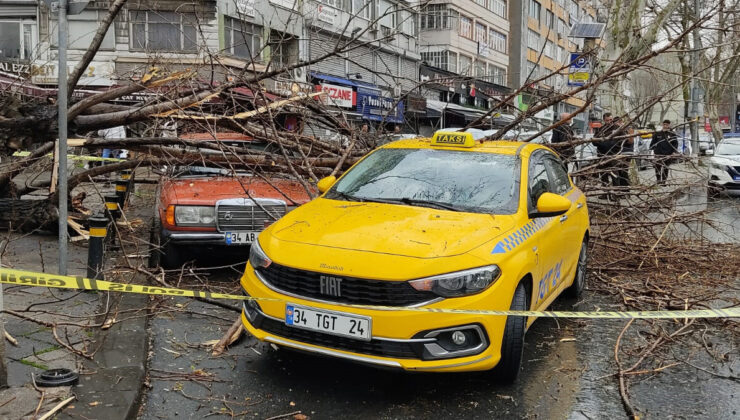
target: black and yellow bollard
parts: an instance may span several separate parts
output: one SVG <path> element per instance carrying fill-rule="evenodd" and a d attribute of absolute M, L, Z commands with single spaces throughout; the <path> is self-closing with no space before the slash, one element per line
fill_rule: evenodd
<path fill-rule="evenodd" d="M 89 244 L 88 251 L 87 274 L 87 278 L 99 280 L 103 280 L 104 258 L 104 250 L 108 227 L 109 223 L 109 219 L 99 214 L 97 214 L 89 219 L 90 226 L 89 231 Z"/>
<path fill-rule="evenodd" d="M 109 219 L 109 223 L 112 227 L 116 222 L 116 221 L 121 215 L 118 202 L 118 196 L 110 194 L 104 196 L 105 202 L 105 217 Z M 115 239 L 114 229 L 108 229 L 108 234 L 106 238 L 106 242 L 113 243 Z"/>
<path fill-rule="evenodd" d="M 122 210 L 124 208 L 127 196 L 127 192 L 128 186 L 129 181 L 127 180 L 121 179 L 116 181 L 115 185 L 116 195 L 118 199 L 119 210 Z"/>
<path fill-rule="evenodd" d="M 124 204 L 128 202 L 130 196 L 134 189 L 134 175 L 133 170 L 127 169 L 121 171 L 121 179 L 127 182 L 127 188 L 124 199 Z"/>

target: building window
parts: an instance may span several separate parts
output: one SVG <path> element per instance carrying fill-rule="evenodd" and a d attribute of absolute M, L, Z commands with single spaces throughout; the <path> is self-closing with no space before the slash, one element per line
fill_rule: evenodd
<path fill-rule="evenodd" d="M 93 11 L 83 11 L 82 13 L 68 16 L 68 48 L 86 50 L 90 46 L 99 26 L 99 22 L 103 17 L 103 12 Z M 107 50 L 112 50 L 115 48 L 114 25 L 111 25 L 103 38 L 100 49 Z M 55 27 L 53 30 L 52 41 L 53 46 L 58 46 L 58 31 Z M 54 15 L 54 25 L 58 24 Z"/>
<path fill-rule="evenodd" d="M 469 39 L 473 39 L 473 22 L 471 18 L 460 15 L 460 22 L 459 35 Z"/>
<path fill-rule="evenodd" d="M 489 72 L 489 82 L 501 85 L 506 85 L 506 69 L 490 64 L 488 65 Z"/>
<path fill-rule="evenodd" d="M 395 28 L 396 24 L 396 15 L 395 13 L 396 9 L 395 5 L 387 0 L 378 0 L 378 14 L 377 19 L 378 23 L 383 26 L 389 28 Z"/>
<path fill-rule="evenodd" d="M 461 54 L 459 56 L 459 74 L 464 75 L 468 75 L 472 73 L 472 58 Z"/>
<path fill-rule="evenodd" d="M 486 26 L 480 23 L 476 22 L 475 27 L 475 40 L 481 43 L 487 43 L 487 30 Z"/>
<path fill-rule="evenodd" d="M 539 34 L 535 31 L 529 29 L 528 32 L 527 44 L 528 48 L 535 50 L 539 50 Z"/>
<path fill-rule="evenodd" d="M 475 76 L 482 79 L 485 78 L 486 74 L 486 63 L 482 61 L 478 60 L 477 60 L 475 64 Z"/>
<path fill-rule="evenodd" d="M 36 25 L 34 21 L 11 20 L 0 20 L 0 58 L 10 58 L 27 60 L 32 58 L 34 48 L 36 44 L 35 40 L 36 34 Z"/>
<path fill-rule="evenodd" d="M 444 4 L 433 4 L 425 6 L 422 10 L 420 18 L 420 30 L 431 29 L 457 29 L 458 12 L 449 8 Z"/>
<path fill-rule="evenodd" d="M 541 5 L 538 1 L 534 0 L 530 0 L 529 3 L 529 16 L 539 21 L 541 17 Z"/>
<path fill-rule="evenodd" d="M 273 69 L 277 69 L 296 63 L 298 60 L 298 39 L 291 35 L 281 32 L 273 31 L 270 36 L 269 44 L 270 48 L 270 67 Z"/>
<path fill-rule="evenodd" d="M 399 14 L 399 22 L 397 26 L 398 30 L 405 34 L 413 37 L 416 33 L 415 28 L 415 14 L 412 10 L 402 9 L 398 12 Z"/>
<path fill-rule="evenodd" d="M 130 15 L 131 19 L 131 49 L 136 50 L 163 51 L 196 51 L 196 19 L 194 14 L 169 12 L 141 11 L 132 11 Z"/>
<path fill-rule="evenodd" d="M 547 10 L 546 11 L 546 26 L 549 28 L 553 29 L 555 20 L 553 11 Z"/>
<path fill-rule="evenodd" d="M 507 4 L 506 0 L 489 0 L 489 9 L 497 15 L 504 18 L 507 18 Z"/>
<path fill-rule="evenodd" d="M 563 19 L 558 18 L 558 22 L 557 31 L 559 33 L 566 33 L 568 29 L 568 27 Z"/>
<path fill-rule="evenodd" d="M 235 56 L 260 61 L 263 44 L 262 41 L 262 28 L 253 24 L 242 21 L 229 17 L 225 17 L 224 43 L 225 51 Z"/>
<path fill-rule="evenodd" d="M 452 72 L 457 72 L 457 67 L 456 63 L 457 57 L 455 53 L 450 51 L 434 51 L 432 52 L 424 52 L 420 53 L 422 61 L 424 61 L 431 66 L 435 67 Z"/>
<path fill-rule="evenodd" d="M 570 0 L 569 5 L 569 9 L 570 19 L 573 20 L 577 20 L 578 18 L 579 8 L 577 2 L 574 0 Z"/>
<path fill-rule="evenodd" d="M 320 2 L 327 5 L 332 7 L 336 9 L 342 9 L 342 1 L 340 0 L 320 0 Z"/>
<path fill-rule="evenodd" d="M 561 64 L 565 63 L 566 58 L 565 55 L 565 51 L 563 47 L 558 46 L 558 54 L 556 58 Z"/>
<path fill-rule="evenodd" d="M 369 20 L 371 17 L 371 11 L 372 5 L 371 0 L 352 0 L 352 12 L 355 16 Z"/>
<path fill-rule="evenodd" d="M 541 75 L 541 69 L 539 65 L 535 63 L 528 61 L 527 62 L 527 72 L 526 76 L 528 76 L 529 80 L 533 80 L 538 79 Z"/>
<path fill-rule="evenodd" d="M 506 54 L 507 52 L 507 36 L 504 34 L 492 29 L 489 29 L 489 47 L 496 51 Z"/>
<path fill-rule="evenodd" d="M 545 45 L 544 54 L 546 56 L 552 58 L 554 58 L 555 48 L 554 43 L 548 40 Z"/>
<path fill-rule="evenodd" d="M 474 0 L 474 2 L 481 6 L 485 8 L 486 6 L 486 0 Z"/>

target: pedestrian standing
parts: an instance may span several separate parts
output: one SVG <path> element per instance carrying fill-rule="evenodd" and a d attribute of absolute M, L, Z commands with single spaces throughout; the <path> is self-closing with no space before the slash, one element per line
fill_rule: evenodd
<path fill-rule="evenodd" d="M 650 147 L 653 151 L 655 156 L 655 166 L 656 180 L 658 185 L 664 185 L 669 175 L 669 165 L 675 161 L 675 157 L 678 153 L 678 141 L 677 134 L 671 128 L 671 120 L 664 120 L 662 123 L 662 130 L 654 134 Z"/>
<path fill-rule="evenodd" d="M 599 169 L 599 175 L 602 185 L 606 186 L 610 185 L 611 170 L 612 166 L 609 160 L 612 158 L 607 154 L 611 149 L 613 141 L 605 139 L 609 138 L 615 129 L 613 118 L 611 113 L 608 112 L 603 114 L 603 121 L 601 126 L 594 132 L 594 137 L 597 141 L 595 145 L 599 162 L 598 171 Z"/>
<path fill-rule="evenodd" d="M 572 143 L 574 138 L 574 132 L 571 123 L 571 115 L 568 113 L 560 113 L 560 120 L 564 122 L 553 130 L 551 141 L 553 147 L 567 165 L 574 160 L 575 152 L 575 147 Z"/>

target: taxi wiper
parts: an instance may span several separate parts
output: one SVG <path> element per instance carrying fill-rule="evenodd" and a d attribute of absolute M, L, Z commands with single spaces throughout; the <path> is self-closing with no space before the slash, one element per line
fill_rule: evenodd
<path fill-rule="evenodd" d="M 459 212 L 466 211 L 460 208 L 449 204 L 431 200 L 425 200 L 415 199 L 405 197 L 397 200 L 405 204 L 412 205 L 426 206 L 453 211 Z"/>
<path fill-rule="evenodd" d="M 354 201 L 361 202 L 366 201 L 362 198 L 356 197 L 349 194 L 338 191 L 334 190 L 336 191 L 332 191 L 331 197 L 328 198 L 335 198 L 337 197 L 347 201 Z"/>

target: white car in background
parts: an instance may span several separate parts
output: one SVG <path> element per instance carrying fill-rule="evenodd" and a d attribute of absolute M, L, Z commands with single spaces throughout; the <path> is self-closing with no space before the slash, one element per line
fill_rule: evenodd
<path fill-rule="evenodd" d="M 709 160 L 709 186 L 708 191 L 709 195 L 716 195 L 722 191 L 732 191 L 740 193 L 740 134 L 726 134 L 724 138 L 718 143 L 714 154 Z"/>

